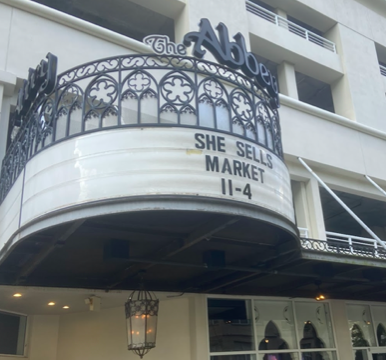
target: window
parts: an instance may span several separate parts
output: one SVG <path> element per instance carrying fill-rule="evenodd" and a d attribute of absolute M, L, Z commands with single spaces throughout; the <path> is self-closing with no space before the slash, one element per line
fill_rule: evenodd
<path fill-rule="evenodd" d="M 350 214 L 342 209 L 341 205 L 324 189 L 320 187 L 320 195 L 322 206 L 327 239 L 330 247 L 335 248 L 337 252 L 348 253 L 361 256 L 371 257 L 384 256 L 384 249 L 377 247 L 372 238 L 368 234 Z M 386 240 L 386 232 L 377 230 L 386 228 L 386 219 L 384 215 L 386 212 L 386 202 L 352 194 L 342 191 L 334 190 L 337 196 L 371 229 L 377 231 L 378 236 L 383 240 Z M 374 276 L 376 276 L 376 271 L 374 267 Z"/>
<path fill-rule="evenodd" d="M 299 100 L 309 104 L 331 112 L 335 112 L 334 107 L 331 89 L 330 85 L 321 81 L 296 71 L 296 80 L 298 92 Z"/>
<path fill-rule="evenodd" d="M 287 19 L 292 22 L 314 33 L 320 36 L 323 36 L 323 32 L 310 25 L 295 18 L 291 16 L 287 15 Z M 294 31 L 292 30 L 290 29 L 290 31 Z"/>
<path fill-rule="evenodd" d="M 252 2 L 263 8 L 264 8 L 272 12 L 275 12 L 275 8 L 262 1 L 258 0 L 251 0 L 251 2 Z"/>
<path fill-rule="evenodd" d="M 26 325 L 27 317 L 25 316 L 9 313 L 4 312 L 0 312 L 0 354 L 7 355 L 24 355 L 24 346 L 26 329 Z"/>
<path fill-rule="evenodd" d="M 380 73 L 384 76 L 386 76 L 386 48 L 383 46 L 377 43 L 375 43 L 376 53 L 377 53 L 378 61 L 380 69 Z"/>
<path fill-rule="evenodd" d="M 208 311 L 210 346 L 210 360 L 336 360 L 335 345 L 330 317 L 328 304 L 305 301 L 273 300 L 208 299 Z"/>
<path fill-rule="evenodd" d="M 386 357 L 386 306 L 374 306 L 354 304 L 348 304 L 347 309 L 348 323 L 351 336 L 353 351 L 354 349 L 355 360 L 367 360 L 371 359 L 376 360 L 384 360 Z"/>
<path fill-rule="evenodd" d="M 133 3 L 129 1 L 112 0 L 108 1 L 100 0 L 84 1 L 66 0 L 32 0 L 34 1 L 89 22 L 100 26 L 121 34 L 135 39 L 141 41 L 145 36 L 153 34 L 161 34 L 168 35 L 171 40 L 174 41 L 174 20 L 144 7 Z"/>

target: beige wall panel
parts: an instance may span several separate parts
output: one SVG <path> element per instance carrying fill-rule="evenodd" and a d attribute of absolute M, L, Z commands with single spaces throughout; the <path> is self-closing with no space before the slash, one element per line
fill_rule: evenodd
<path fill-rule="evenodd" d="M 320 163 L 354 172 L 365 173 L 365 168 L 361 151 L 359 137 L 357 131 L 348 128 L 325 120 L 321 118 L 285 106 L 281 106 L 281 120 L 283 143 L 283 147 L 286 154 L 311 160 Z"/>
<path fill-rule="evenodd" d="M 366 167 L 366 174 L 372 177 L 379 179 L 384 179 L 383 182 L 386 186 L 386 168 L 385 164 L 386 154 L 386 141 L 382 139 L 372 137 L 366 134 L 360 134 L 360 141 L 362 149 L 364 159 Z"/>
<path fill-rule="evenodd" d="M 348 79 L 349 87 L 355 112 L 356 121 L 371 127 L 384 131 L 386 130 L 386 123 L 382 118 L 386 112 L 386 103 L 383 85 L 383 80 L 380 72 L 374 43 L 370 40 L 359 34 L 343 26 L 339 25 L 339 30 L 342 43 L 343 57 L 345 64 L 345 75 Z"/>
<path fill-rule="evenodd" d="M 58 337 L 59 316 L 51 315 L 35 315 L 30 318 L 32 321 L 32 327 L 30 336 L 28 350 L 29 360 L 56 360 L 57 351 Z"/>
<path fill-rule="evenodd" d="M 0 3 L 0 70 L 5 70 L 6 66 L 7 56 L 7 51 L 9 44 L 10 30 L 12 15 L 12 8 L 6 5 Z"/>
<path fill-rule="evenodd" d="M 386 47 L 386 40 L 384 34 L 384 29 L 386 25 L 386 19 L 379 14 L 374 9 L 369 8 L 372 6 L 371 1 L 368 1 L 369 7 L 366 6 L 357 1 L 349 0 L 298 0 L 299 3 L 311 8 L 330 18 L 355 31 L 361 33 L 367 37 L 376 41 Z M 384 7 L 386 12 L 386 7 L 380 3 L 380 7 Z M 364 2 L 366 0 L 360 0 Z"/>
<path fill-rule="evenodd" d="M 24 78 L 28 75 L 28 67 L 34 67 L 50 52 L 58 57 L 58 73 L 92 60 L 121 54 L 133 53 L 133 51 L 60 24 L 15 8 L 12 20 L 12 28 L 10 38 L 10 44 L 7 59 L 7 71 Z"/>
<path fill-rule="evenodd" d="M 124 311 L 123 307 L 104 310 L 98 313 L 92 312 L 70 314 L 61 316 L 60 323 L 58 350 L 57 360 L 104 360 L 108 359 L 121 360 L 138 360 L 138 356 L 127 350 L 126 327 Z M 156 348 L 151 350 L 146 356 L 146 360 L 190 360 L 189 304 L 187 299 L 161 300 L 157 332 L 157 343 Z"/>

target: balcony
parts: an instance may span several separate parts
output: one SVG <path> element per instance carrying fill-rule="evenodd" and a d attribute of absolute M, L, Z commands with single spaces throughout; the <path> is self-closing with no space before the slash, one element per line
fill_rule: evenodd
<path fill-rule="evenodd" d="M 380 71 L 381 75 L 386 76 L 386 67 L 382 65 L 379 65 L 380 69 Z"/>
<path fill-rule="evenodd" d="M 326 240 L 308 239 L 308 229 L 304 228 L 299 228 L 301 239 L 301 247 L 305 250 L 315 252 L 329 253 L 339 255 L 347 255 L 352 256 L 386 260 L 386 250 L 379 246 L 375 239 L 355 236 L 326 231 Z"/>
<path fill-rule="evenodd" d="M 248 11 L 274 24 L 279 27 L 281 27 L 296 35 L 301 37 L 306 40 L 324 48 L 332 52 L 336 53 L 336 48 L 335 43 L 316 34 L 276 14 L 248 0 L 246 0 L 246 7 Z"/>

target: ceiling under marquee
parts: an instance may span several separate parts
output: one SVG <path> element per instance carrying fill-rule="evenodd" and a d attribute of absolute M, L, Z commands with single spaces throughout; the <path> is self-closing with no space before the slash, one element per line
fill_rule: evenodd
<path fill-rule="evenodd" d="M 174 292 L 297 297 L 314 297 L 317 289 L 316 282 L 321 281 L 321 289 L 329 298 L 375 300 L 383 300 L 386 290 L 384 280 L 386 273 L 384 260 L 334 254 L 320 254 L 316 251 L 301 251 L 298 241 L 284 231 L 260 221 L 235 216 L 187 211 L 150 211 L 146 212 L 124 213 L 81 220 L 51 228 L 31 236 L 20 243 L 0 265 L 0 281 L 2 285 L 97 289 L 110 291 L 138 289 L 142 273 L 147 288 L 156 291 Z"/>

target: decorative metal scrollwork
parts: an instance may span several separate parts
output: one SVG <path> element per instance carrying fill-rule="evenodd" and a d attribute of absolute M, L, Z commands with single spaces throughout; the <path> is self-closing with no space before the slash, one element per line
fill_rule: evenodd
<path fill-rule="evenodd" d="M 104 109 L 114 103 L 117 97 L 118 93 L 118 85 L 116 81 L 112 77 L 106 76 L 102 76 L 94 79 L 90 84 L 86 90 L 85 94 L 86 100 L 87 105 L 93 110 L 97 110 Z"/>
<path fill-rule="evenodd" d="M 178 72 L 174 72 L 167 75 L 161 82 L 161 92 L 164 99 L 169 103 L 175 106 L 184 105 L 189 104 L 192 100 L 194 96 L 194 86 L 192 81 L 187 75 Z"/>
<path fill-rule="evenodd" d="M 42 96 L 36 100 L 22 122 L 10 130 L 11 140 L 3 161 L 0 179 L 0 202 L 3 200 L 29 159 L 49 145 L 91 131 L 103 130 L 110 128 L 136 126 L 185 126 L 209 129 L 228 133 L 252 141 L 283 158 L 278 112 L 268 106 L 270 97 L 259 85 L 245 75 L 219 64 L 190 57 L 175 55 L 171 56 L 150 54 L 148 55 L 127 55 L 98 60 L 84 64 L 58 75 L 56 87 L 52 94 Z"/>
<path fill-rule="evenodd" d="M 301 246 L 304 250 L 313 251 L 344 255 L 372 258 L 382 259 L 386 259 L 386 251 L 382 249 L 377 249 L 366 247 L 367 248 L 357 246 L 350 248 L 349 244 L 345 244 L 344 242 L 329 240 L 319 240 L 315 239 L 301 238 L 300 241 Z"/>
<path fill-rule="evenodd" d="M 224 94 L 224 90 L 223 88 L 218 81 L 209 78 L 205 81 L 204 82 L 204 90 L 207 96 L 214 99 L 221 99 Z"/>

